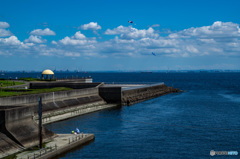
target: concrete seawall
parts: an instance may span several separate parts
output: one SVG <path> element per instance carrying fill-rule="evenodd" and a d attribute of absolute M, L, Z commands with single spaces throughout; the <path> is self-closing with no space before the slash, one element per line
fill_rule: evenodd
<path fill-rule="evenodd" d="M 52 153 L 47 153 L 47 154 L 40 157 L 39 159 L 50 159 L 64 153 L 69 151 L 70 150 L 79 146 L 87 143 L 94 140 L 95 139 L 95 135 L 93 134 L 86 134 L 86 135 L 83 139 L 79 140 L 76 141 L 71 144 L 69 144 L 62 146 L 55 151 L 51 152 Z"/>
<path fill-rule="evenodd" d="M 78 147 L 83 146 L 89 143 L 94 141 L 95 137 L 94 134 L 86 134 L 80 133 L 82 134 L 73 135 L 75 134 L 57 134 L 57 137 L 55 138 L 51 141 L 47 143 L 46 142 L 45 148 L 39 150 L 25 151 L 18 154 L 17 153 L 17 158 L 20 159 L 36 159 L 34 158 L 43 159 L 48 159 L 53 158 L 68 152 L 69 151 Z"/>
<path fill-rule="evenodd" d="M 163 95 L 170 93 L 179 92 L 180 90 L 164 85 L 166 84 L 161 83 L 150 85 L 131 85 L 133 86 L 125 85 L 113 85 L 107 86 L 102 83 L 94 84 L 84 84 L 89 88 L 84 88 L 82 83 L 75 82 L 67 83 L 69 82 L 54 83 L 50 82 L 51 84 L 46 83 L 42 84 L 38 83 L 33 87 L 43 87 L 52 88 L 53 86 L 66 87 L 66 84 L 72 85 L 73 90 L 56 92 L 9 97 L 5 98 L 0 98 L 0 158 L 1 156 L 1 152 L 15 152 L 20 150 L 24 147 L 29 147 L 37 144 L 38 132 L 38 127 L 36 123 L 38 120 L 38 102 L 40 95 L 42 98 L 43 124 L 46 124 L 66 119 L 100 110 L 116 107 L 119 105 L 129 105 Z M 55 135 L 44 128 L 45 141 Z M 80 87 L 83 89 L 74 89 Z M 5 146 L 9 144 L 9 148 Z"/>
<path fill-rule="evenodd" d="M 77 96 L 83 96 L 91 94 L 98 94 L 98 88 L 94 87 L 93 88 L 79 89 L 75 89 L 67 91 L 63 91 L 47 93 L 33 94 L 29 95 L 15 96 L 10 97 L 0 98 L 0 106 L 16 106 L 20 105 L 25 104 L 37 103 L 39 99 L 40 95 L 41 96 L 43 101 L 47 101 L 51 100 L 53 101 L 59 99 L 72 97 Z"/>
<path fill-rule="evenodd" d="M 121 105 L 122 91 L 122 87 L 116 86 L 112 86 L 110 87 L 99 87 L 99 95 L 108 103 L 115 103 Z"/>
<path fill-rule="evenodd" d="M 170 93 L 180 92 L 179 91 L 181 90 L 166 86 L 164 83 L 156 83 L 158 84 L 147 85 L 143 85 L 135 87 L 133 87 L 121 88 L 124 86 L 117 86 L 119 85 L 113 86 L 104 86 L 99 88 L 99 95 L 108 103 L 116 103 L 120 105 L 129 105 L 156 97 Z"/>
<path fill-rule="evenodd" d="M 32 117 L 34 111 L 33 107 L 16 107 L 14 108 L 10 107 L 12 108 L 0 110 L 0 121 L 1 119 L 0 126 L 0 156 L 2 156 L 6 153 L 8 153 L 12 151 L 18 150 L 18 151 L 24 148 L 28 148 L 32 146 L 37 145 L 39 142 L 38 137 L 39 139 L 39 130 L 38 125 L 34 122 Z M 45 141 L 50 139 L 55 136 L 52 132 L 48 130 L 43 128 L 43 140 Z"/>
<path fill-rule="evenodd" d="M 123 89 L 122 92 L 122 96 L 121 101 L 122 105 L 132 105 L 132 104 L 146 100 L 160 96 L 171 93 L 175 93 L 181 91 L 172 87 L 169 87 L 164 84 L 160 83 L 161 84 L 156 84 L 148 86 L 144 86 L 136 88 Z"/>

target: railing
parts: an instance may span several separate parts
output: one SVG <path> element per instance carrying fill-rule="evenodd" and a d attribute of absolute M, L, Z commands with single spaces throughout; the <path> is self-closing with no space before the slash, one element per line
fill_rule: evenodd
<path fill-rule="evenodd" d="M 47 147 L 31 153 L 29 154 L 27 154 L 19 158 L 20 159 L 35 159 L 40 157 L 50 152 L 52 152 L 62 148 L 63 147 L 67 146 L 68 145 L 61 146 L 57 146 L 57 144 L 55 144 L 55 145 Z M 78 134 L 73 136 L 68 139 L 68 144 L 70 144 L 80 140 L 87 136 L 87 134 L 86 134 L 80 133 L 82 134 Z"/>
<path fill-rule="evenodd" d="M 70 144 L 74 142 L 78 141 L 83 138 L 87 136 L 87 134 L 80 133 L 82 134 L 75 135 L 70 138 L 69 139 L 68 145 L 69 144 Z"/>
<path fill-rule="evenodd" d="M 86 79 L 84 80 L 88 79 L 92 79 L 91 76 L 85 77 L 79 77 L 71 76 L 67 76 L 65 77 L 57 77 L 53 78 L 56 79 L 58 81 L 73 80 L 81 80 Z"/>
<path fill-rule="evenodd" d="M 160 83 L 158 82 L 103 82 L 106 84 L 115 84 L 128 85 L 149 85 L 157 83 Z"/>
<path fill-rule="evenodd" d="M 50 152 L 57 150 L 57 145 L 55 144 L 54 146 L 50 146 L 39 150 L 29 154 L 23 155 L 25 156 L 20 157 L 20 159 L 35 159 L 40 157 Z"/>

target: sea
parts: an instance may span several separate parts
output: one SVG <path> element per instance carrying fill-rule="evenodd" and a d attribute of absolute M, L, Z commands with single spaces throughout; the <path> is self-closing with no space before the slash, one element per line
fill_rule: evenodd
<path fill-rule="evenodd" d="M 240 158 L 240 73 L 220 72 L 210 72 L 162 73 L 157 72 L 147 73 L 142 72 L 112 73 L 107 73 L 74 73 L 56 74 L 56 76 L 62 77 L 91 76 L 94 82 L 117 83 L 144 83 L 148 84 L 153 83 L 163 82 L 167 85 L 180 89 L 182 92 L 165 95 L 129 106 L 124 106 L 117 108 L 105 110 L 46 125 L 45 127 L 55 133 L 70 133 L 78 127 L 82 133 L 91 133 L 95 134 L 95 140 L 92 142 L 57 157 L 61 159 L 76 159 L 80 158 L 87 159 L 133 159 L 137 158 L 144 159 L 172 159 L 180 159 L 225 158 Z M 212 157 L 210 151 L 214 152 Z M 35 76 L 30 74 L 28 76 Z"/>

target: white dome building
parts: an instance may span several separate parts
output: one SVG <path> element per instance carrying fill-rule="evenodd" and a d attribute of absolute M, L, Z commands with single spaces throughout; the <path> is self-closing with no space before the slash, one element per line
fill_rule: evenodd
<path fill-rule="evenodd" d="M 43 80 L 45 75 L 45 79 L 54 79 L 54 75 L 53 71 L 52 71 L 48 69 L 47 69 L 43 71 L 42 74 L 42 78 Z"/>

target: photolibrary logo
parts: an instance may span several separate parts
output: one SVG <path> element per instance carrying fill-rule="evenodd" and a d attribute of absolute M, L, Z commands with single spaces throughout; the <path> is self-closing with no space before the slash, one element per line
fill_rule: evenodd
<path fill-rule="evenodd" d="M 211 156 L 214 156 L 215 155 L 215 151 L 213 150 L 211 150 L 210 153 Z"/>
<path fill-rule="evenodd" d="M 210 152 L 210 156 L 221 155 L 238 155 L 238 151 L 217 151 L 211 150 Z"/>

